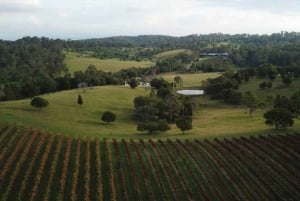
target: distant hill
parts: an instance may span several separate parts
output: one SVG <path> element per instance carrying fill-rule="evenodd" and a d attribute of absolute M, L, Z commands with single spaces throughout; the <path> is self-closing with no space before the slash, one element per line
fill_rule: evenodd
<path fill-rule="evenodd" d="M 300 43 L 300 33 L 296 32 L 283 32 L 279 33 L 275 33 L 268 35 L 246 34 L 232 34 L 234 35 L 218 33 L 206 34 L 194 34 L 185 36 L 181 36 L 177 37 L 176 36 L 156 35 L 150 35 L 128 36 L 118 36 L 103 38 L 99 38 L 79 40 L 71 40 L 66 43 L 68 47 L 86 47 L 84 48 L 102 46 L 111 47 L 121 46 L 126 47 L 149 47 L 172 48 L 189 48 L 198 47 L 202 44 L 229 42 L 237 44 L 272 45 L 284 45 L 291 44 Z"/>

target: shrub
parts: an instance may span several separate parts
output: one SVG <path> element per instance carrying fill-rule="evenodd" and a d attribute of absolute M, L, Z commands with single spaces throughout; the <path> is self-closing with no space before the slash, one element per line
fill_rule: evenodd
<path fill-rule="evenodd" d="M 40 97 L 34 97 L 31 101 L 31 106 L 38 108 L 42 108 L 48 106 L 49 104 L 49 102 L 47 100 Z"/>
<path fill-rule="evenodd" d="M 133 78 L 129 81 L 128 85 L 129 84 L 132 89 L 136 88 L 138 85 L 138 83 L 136 79 L 134 78 Z"/>
<path fill-rule="evenodd" d="M 102 116 L 101 120 L 107 122 L 107 123 L 112 122 L 114 122 L 116 119 L 116 114 L 112 113 L 114 112 L 109 111 L 105 111 Z"/>
<path fill-rule="evenodd" d="M 159 120 L 157 121 L 152 121 L 142 122 L 137 125 L 137 130 L 140 131 L 148 131 L 149 134 L 151 134 L 156 131 L 164 132 L 165 131 L 169 130 L 170 128 L 166 120 Z"/>
<path fill-rule="evenodd" d="M 176 126 L 182 131 L 183 135 L 185 131 L 188 130 L 192 129 L 192 118 L 189 116 L 183 116 L 179 118 L 178 118 L 175 123 L 176 123 Z"/>

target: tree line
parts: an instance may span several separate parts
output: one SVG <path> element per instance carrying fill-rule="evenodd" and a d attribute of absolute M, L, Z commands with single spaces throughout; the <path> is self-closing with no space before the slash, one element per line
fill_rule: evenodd
<path fill-rule="evenodd" d="M 10 100 L 21 99 L 25 97 L 31 97 L 37 94 L 48 93 L 56 90 L 56 78 L 68 71 L 64 62 L 63 45 L 62 40 L 54 40 L 46 38 L 26 37 L 13 42 L 9 41 L 0 41 L 0 100 Z"/>
<path fill-rule="evenodd" d="M 232 85 L 226 92 L 222 90 L 219 94 L 213 96 L 222 96 L 227 98 L 226 102 L 235 102 L 235 98 L 240 96 L 233 91 L 236 86 L 236 82 L 240 82 L 241 76 L 245 76 L 246 80 L 254 72 L 260 76 L 273 76 L 279 72 L 286 84 L 292 83 L 293 78 L 299 75 L 298 67 L 300 64 L 300 35 L 296 33 L 283 32 L 269 35 L 251 35 L 243 34 L 231 35 L 221 34 L 193 35 L 181 37 L 159 36 L 113 37 L 109 38 L 72 41 L 55 40 L 47 38 L 27 37 L 14 41 L 0 41 L 0 100 L 13 100 L 26 98 L 41 94 L 62 90 L 77 88 L 79 84 L 85 82 L 89 86 L 123 84 L 124 81 L 135 77 L 144 77 L 166 72 L 195 72 L 202 71 L 204 72 L 225 71 L 232 67 L 240 67 L 246 70 L 235 75 L 226 74 L 226 77 L 217 78 L 230 85 Z M 64 51 L 73 48 L 79 51 L 91 50 L 91 54 L 99 54 L 92 48 L 100 48 L 101 52 L 113 55 L 121 48 L 126 54 L 130 55 L 130 48 L 138 54 L 144 54 L 144 58 L 149 57 L 158 51 L 179 48 L 185 48 L 193 50 L 194 54 L 181 53 L 176 56 L 157 60 L 155 65 L 149 68 L 133 68 L 119 71 L 115 73 L 102 71 L 97 69 L 92 65 L 88 66 L 86 70 L 76 72 L 72 75 L 69 73 L 64 62 L 65 56 Z M 217 58 L 212 58 L 198 61 L 200 51 L 211 52 L 228 52 L 229 56 L 225 59 Z M 262 83 L 262 87 L 268 88 L 271 83 Z M 227 83 L 226 78 L 233 82 Z M 231 76 L 237 78 L 232 80 Z"/>

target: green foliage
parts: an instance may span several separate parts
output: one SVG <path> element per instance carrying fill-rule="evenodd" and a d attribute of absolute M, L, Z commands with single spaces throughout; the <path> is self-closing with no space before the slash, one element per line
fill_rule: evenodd
<path fill-rule="evenodd" d="M 135 78 L 131 78 L 129 82 L 128 83 L 132 89 L 136 88 L 138 85 L 138 83 L 136 79 Z"/>
<path fill-rule="evenodd" d="M 287 86 L 289 86 L 292 82 L 293 81 L 291 77 L 290 76 L 286 76 L 282 78 L 282 83 L 283 83 Z"/>
<path fill-rule="evenodd" d="M 181 117 L 177 119 L 175 123 L 176 123 L 176 126 L 182 131 L 183 135 L 186 130 L 191 130 L 192 128 L 192 117 L 190 116 L 181 116 Z"/>
<path fill-rule="evenodd" d="M 42 108 L 48 106 L 49 104 L 49 103 L 46 99 L 39 97 L 34 97 L 31 101 L 31 106 L 38 108 Z"/>
<path fill-rule="evenodd" d="M 293 118 L 295 118 L 299 116 L 300 112 L 300 107 L 299 92 L 297 92 L 290 99 L 285 96 L 283 96 L 277 95 L 274 101 L 274 109 L 268 111 L 264 114 L 264 118 L 266 119 L 265 123 L 268 125 L 275 125 L 276 129 L 280 128 L 284 128 L 293 126 L 294 122 Z"/>
<path fill-rule="evenodd" d="M 247 91 L 244 95 L 242 99 L 242 104 L 248 108 L 249 110 L 249 115 L 252 116 L 252 113 L 259 108 L 263 108 L 264 107 L 264 103 L 260 101 L 259 100 L 256 96 L 249 91 Z"/>
<path fill-rule="evenodd" d="M 272 88 L 272 82 L 269 81 L 269 82 L 264 81 L 259 84 L 260 89 Z"/>
<path fill-rule="evenodd" d="M 102 116 L 101 120 L 107 122 L 107 123 L 114 122 L 116 119 L 116 114 L 110 111 L 105 111 Z"/>
<path fill-rule="evenodd" d="M 274 108 L 280 109 L 284 109 L 288 110 L 292 115 L 293 113 L 293 117 L 298 117 L 300 113 L 300 102 L 298 92 L 294 93 L 290 99 L 285 96 L 283 96 L 277 95 L 274 101 Z"/>
<path fill-rule="evenodd" d="M 224 102 L 235 105 L 240 105 L 242 103 L 242 99 L 243 95 L 242 93 L 233 89 L 225 89 L 223 92 L 223 98 Z"/>
<path fill-rule="evenodd" d="M 157 120 L 158 118 L 159 111 L 156 106 L 158 105 L 150 104 L 148 105 L 146 105 L 136 108 L 134 115 L 134 118 L 139 121 L 144 121 Z"/>
<path fill-rule="evenodd" d="M 227 60 L 226 60 L 219 58 L 201 58 L 201 60 L 192 64 L 189 70 L 191 72 L 223 72 L 230 68 L 232 64 Z"/>
<path fill-rule="evenodd" d="M 176 86 L 182 87 L 183 81 L 181 77 L 182 76 L 176 76 L 175 75 L 174 80 L 176 84 Z"/>
<path fill-rule="evenodd" d="M 224 75 L 219 77 L 211 79 L 207 79 L 207 81 L 203 82 L 203 87 L 206 93 L 212 96 L 211 97 L 211 98 L 216 99 L 223 99 L 225 90 L 232 89 L 237 89 L 238 87 L 238 83 L 233 79 L 229 79 L 226 75 L 225 77 Z"/>
<path fill-rule="evenodd" d="M 276 129 L 289 127 L 293 126 L 294 122 L 293 119 L 293 114 L 289 111 L 287 109 L 281 108 L 276 108 L 269 111 L 267 111 L 264 115 L 265 120 L 266 118 L 265 124 L 268 125 L 273 126 L 274 124 Z"/>
<path fill-rule="evenodd" d="M 137 96 L 139 97 L 135 97 L 134 100 L 134 105 L 135 109 L 136 109 L 143 106 L 153 104 L 155 105 L 157 101 L 154 97 L 144 96 Z"/>
<path fill-rule="evenodd" d="M 149 134 L 153 134 L 152 133 L 157 131 L 162 132 L 164 132 L 170 129 L 170 128 L 166 120 L 159 120 L 155 121 L 151 121 L 143 122 L 138 123 L 137 128 L 138 131 L 148 131 Z"/>
<path fill-rule="evenodd" d="M 78 95 L 77 104 L 79 104 L 81 106 L 83 104 L 83 100 L 81 95 Z"/>
<path fill-rule="evenodd" d="M 58 40 L 53 40 L 46 38 L 26 37 L 13 42 L 8 42 L 0 41 L 0 82 L 8 86 L 13 83 L 17 83 L 17 90 L 15 90 L 11 93 L 5 93 L 5 99 L 10 100 L 22 98 L 31 97 L 40 93 L 46 93 L 54 91 L 56 88 L 55 78 L 63 73 L 67 71 L 64 61 L 64 55 L 62 49 L 63 48 L 62 41 Z M 15 93 L 18 89 L 19 93 Z"/>
<path fill-rule="evenodd" d="M 170 88 L 170 85 L 168 81 L 167 81 L 162 78 L 155 78 L 153 79 L 152 79 L 150 83 L 152 85 L 150 86 L 156 89 L 165 88 Z"/>
<path fill-rule="evenodd" d="M 177 117 L 181 115 L 184 111 L 185 107 L 184 106 L 184 99 L 182 99 L 179 95 L 175 94 L 170 94 L 167 96 L 162 98 L 158 96 L 160 98 L 158 103 L 157 108 L 159 112 L 158 116 L 160 119 L 164 119 L 167 120 L 168 123 L 173 123 Z"/>

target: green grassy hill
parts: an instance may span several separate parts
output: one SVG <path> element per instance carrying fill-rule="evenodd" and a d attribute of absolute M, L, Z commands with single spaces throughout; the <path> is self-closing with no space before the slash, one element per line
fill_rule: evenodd
<path fill-rule="evenodd" d="M 300 90 L 300 79 L 297 79 L 292 82 L 289 86 L 285 86 L 282 82 L 282 80 L 281 78 L 277 78 L 273 81 L 272 82 L 272 88 L 268 89 L 262 90 L 259 88 L 259 84 L 264 81 L 271 81 L 268 79 L 264 79 L 256 78 L 251 80 L 247 83 L 244 83 L 240 86 L 239 91 L 251 91 L 255 92 L 256 95 L 262 98 L 265 98 L 269 96 L 274 96 L 274 97 L 278 94 L 286 96 L 290 96 L 294 93 Z"/>
<path fill-rule="evenodd" d="M 74 73 L 76 71 L 84 71 L 87 67 L 87 66 L 91 64 L 95 66 L 98 70 L 101 70 L 107 72 L 114 72 L 118 71 L 122 69 L 127 69 L 133 67 L 149 67 L 153 65 L 154 65 L 154 63 L 150 61 L 139 61 L 141 62 L 133 61 L 124 61 L 117 59 L 101 59 L 89 57 L 80 57 L 78 53 L 71 52 L 67 52 L 69 53 L 66 53 L 66 64 L 70 73 Z"/>
<path fill-rule="evenodd" d="M 195 73 L 191 74 L 187 73 L 170 73 L 160 74 L 159 76 L 168 81 L 169 82 L 174 82 L 174 78 L 177 76 L 179 76 L 182 78 L 183 82 L 183 87 L 188 88 L 199 87 L 203 84 L 201 82 L 209 78 L 215 78 L 221 75 L 222 74 L 214 72 L 212 73 Z"/>
<path fill-rule="evenodd" d="M 23 124 L 29 126 L 31 125 L 35 127 L 52 131 L 63 132 L 72 135 L 85 135 L 89 134 L 93 137 L 99 136 L 102 137 L 109 136 L 112 134 L 122 137 L 127 135 L 132 136 L 136 133 L 135 124 L 131 119 L 133 108 L 133 100 L 135 96 L 146 95 L 147 92 L 142 88 L 134 90 L 119 86 L 104 86 L 102 87 L 96 87 L 83 93 L 83 91 L 78 89 L 44 95 L 43 97 L 49 101 L 50 105 L 46 108 L 40 110 L 40 109 L 31 108 L 29 99 L 25 100 L 6 102 L 0 102 L 0 116 L 1 120 Z M 117 114 L 117 121 L 114 123 L 108 124 L 101 122 L 101 115 L 105 110 L 109 110 Z M 83 101 L 83 105 L 79 106 L 77 103 L 77 98 L 78 94 L 81 94 Z"/>
<path fill-rule="evenodd" d="M 149 95 L 149 89 L 140 88 L 132 89 L 121 86 L 101 86 L 84 92 L 78 89 L 43 95 L 50 103 L 48 107 L 40 110 L 30 107 L 30 99 L 16 101 L 0 102 L 0 122 L 12 123 L 39 128 L 53 132 L 65 133 L 68 135 L 99 137 L 132 138 L 149 138 L 148 134 L 136 131 L 136 122 L 132 120 L 132 115 L 134 110 L 133 101 L 136 96 Z M 300 120 L 295 120 L 294 126 L 286 130 L 282 130 L 276 131 L 272 128 L 265 125 L 264 122 L 263 114 L 268 108 L 254 112 L 250 118 L 245 107 L 239 106 L 235 106 L 227 105 L 218 101 L 213 101 L 205 96 L 203 97 L 194 97 L 199 106 L 194 113 L 193 129 L 187 132 L 183 135 L 175 125 L 171 125 L 171 130 L 161 134 L 155 134 L 151 137 L 154 139 L 158 138 L 162 139 L 169 138 L 212 138 L 220 136 L 232 136 L 251 135 L 286 132 L 295 132 L 300 131 Z M 250 90 L 264 98 L 269 94 L 275 95 L 278 94 L 288 95 L 297 90 L 300 85 L 300 80 L 293 82 L 290 87 L 283 87 L 279 78 L 274 81 L 274 88 L 266 90 L 260 90 L 258 87 L 260 80 L 254 79 L 243 85 L 238 90 L 243 91 Z M 199 86 L 201 80 L 210 76 L 214 77 L 219 74 L 182 74 L 184 87 L 191 87 Z M 117 113 L 117 121 L 109 124 L 107 124 L 101 121 L 102 113 L 107 110 Z M 80 93 L 83 98 L 83 106 L 77 105 L 77 97 Z M 161 76 L 172 81 L 175 74 L 167 74 Z"/>
<path fill-rule="evenodd" d="M 163 52 L 160 53 L 155 55 L 154 58 L 157 59 L 164 59 L 170 57 L 174 57 L 181 53 L 193 54 L 192 53 L 192 51 L 187 49 L 174 49 L 176 50 L 171 50 Z"/>

